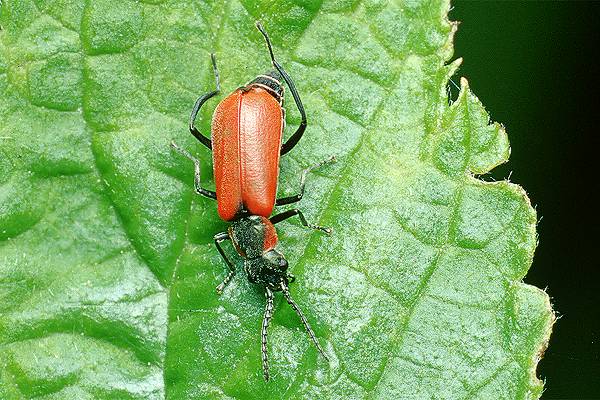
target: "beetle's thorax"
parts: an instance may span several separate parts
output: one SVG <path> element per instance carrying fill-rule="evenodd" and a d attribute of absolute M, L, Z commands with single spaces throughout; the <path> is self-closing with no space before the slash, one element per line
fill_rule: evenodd
<path fill-rule="evenodd" d="M 245 259 L 244 266 L 249 282 L 264 285 L 275 291 L 281 290 L 282 284 L 287 287 L 290 277 L 287 272 L 288 264 L 283 254 L 275 249 L 277 242 L 277 237 L 275 229 L 272 223 L 266 218 L 262 216 L 252 215 L 242 217 L 233 222 L 229 229 L 229 234 L 236 249 L 241 256 Z"/>
<path fill-rule="evenodd" d="M 256 215 L 248 215 L 240 218 L 233 222 L 229 229 L 229 234 L 236 249 L 241 256 L 247 259 L 251 259 L 263 256 L 267 252 L 274 249 L 278 240 L 275 228 L 268 218 Z"/>
<path fill-rule="evenodd" d="M 266 90 L 270 94 L 281 104 L 283 104 L 284 94 L 284 87 L 281 82 L 281 75 L 276 71 L 274 70 L 258 76 L 253 80 L 246 85 L 246 88 L 256 87 L 260 87 Z"/>

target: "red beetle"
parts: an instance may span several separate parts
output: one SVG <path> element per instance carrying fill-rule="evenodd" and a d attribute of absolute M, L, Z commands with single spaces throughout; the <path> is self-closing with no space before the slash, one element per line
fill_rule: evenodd
<path fill-rule="evenodd" d="M 282 291 L 287 301 L 299 316 L 312 341 L 323 356 L 327 357 L 303 313 L 291 297 L 288 286 L 295 278 L 287 271 L 288 263 L 282 253 L 276 250 L 278 239 L 274 224 L 297 215 L 304 226 L 331 234 L 330 229 L 308 223 L 300 210 L 293 209 L 271 216 L 274 207 L 298 202 L 303 197 L 306 177 L 309 172 L 327 162 L 334 161 L 333 157 L 304 170 L 301 177 L 299 194 L 290 197 L 276 198 L 279 169 L 279 158 L 288 152 L 298 143 L 307 126 L 305 110 L 292 79 L 275 59 L 269 37 L 259 21 L 255 25 L 265 38 L 274 70 L 259 76 L 243 87 L 239 88 L 220 102 L 213 114 L 210 139 L 200 133 L 194 123 L 200 108 L 207 100 L 220 93 L 219 77 L 214 53 L 211 57 L 216 83 L 216 90 L 200 97 L 193 107 L 189 124 L 190 132 L 204 145 L 213 152 L 213 167 L 216 186 L 216 192 L 201 187 L 200 162 L 186 151 L 172 142 L 175 149 L 195 163 L 195 189 L 198 194 L 217 200 L 219 217 L 232 223 L 227 232 L 218 233 L 214 238 L 217 249 L 229 268 L 229 273 L 216 290 L 220 294 L 236 272 L 234 263 L 229 260 L 221 246 L 222 241 L 231 240 L 236 251 L 244 259 L 244 270 L 249 281 L 264 286 L 267 300 L 262 326 L 261 337 L 262 364 L 265 380 L 269 379 L 267 347 L 267 331 L 273 312 L 273 292 Z M 282 145 L 283 132 L 285 124 L 285 111 L 283 107 L 284 91 L 282 80 L 286 83 L 293 97 L 302 119 L 298 130 Z"/>

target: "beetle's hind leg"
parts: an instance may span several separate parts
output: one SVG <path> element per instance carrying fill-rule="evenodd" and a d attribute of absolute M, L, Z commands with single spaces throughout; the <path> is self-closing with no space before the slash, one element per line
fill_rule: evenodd
<path fill-rule="evenodd" d="M 282 77 L 288 86 L 301 116 L 301 122 L 295 133 L 283 144 L 280 150 L 280 155 L 284 155 L 293 149 L 303 135 L 307 126 L 307 122 L 306 113 L 304 107 L 294 83 L 291 77 L 287 73 L 279 62 L 275 58 L 270 39 L 266 31 L 260 22 L 261 21 L 256 21 L 255 26 L 262 34 L 266 42 L 271 58 L 272 64 Z"/>
<path fill-rule="evenodd" d="M 175 142 L 171 142 L 171 147 L 184 156 L 194 162 L 195 172 L 195 177 L 194 181 L 195 191 L 199 194 L 212 199 L 216 199 L 216 192 L 203 188 L 201 184 L 200 161 L 194 157 L 187 151 L 179 146 Z"/>
<path fill-rule="evenodd" d="M 216 95 L 220 93 L 220 82 L 219 75 L 216 63 L 216 58 L 214 54 L 215 53 L 211 53 L 211 59 L 216 85 L 216 89 L 211 92 L 199 97 L 195 103 L 191 113 L 189 123 L 189 129 L 191 134 L 195 137 L 205 146 L 209 149 L 212 149 L 212 144 L 210 139 L 199 132 L 195 126 L 195 122 L 198 113 L 203 104 L 208 100 Z"/>

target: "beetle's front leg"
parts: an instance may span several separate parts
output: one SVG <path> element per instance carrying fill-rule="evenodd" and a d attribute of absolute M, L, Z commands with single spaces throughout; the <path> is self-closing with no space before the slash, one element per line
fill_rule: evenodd
<path fill-rule="evenodd" d="M 225 287 L 228 284 L 235 274 L 235 267 L 233 263 L 229 260 L 221 246 L 220 243 L 226 240 L 230 240 L 231 238 L 227 232 L 222 232 L 214 235 L 214 241 L 218 251 L 227 265 L 229 269 L 229 273 L 225 278 L 216 288 L 217 294 L 222 294 Z"/>

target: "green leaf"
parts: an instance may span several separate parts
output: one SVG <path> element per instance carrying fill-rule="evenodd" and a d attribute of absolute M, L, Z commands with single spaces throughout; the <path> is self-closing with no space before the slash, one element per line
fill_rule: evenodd
<path fill-rule="evenodd" d="M 546 293 L 521 282 L 530 265 L 536 244 L 536 216 L 523 189 L 507 181 L 485 182 L 475 177 L 508 160 L 509 148 L 503 126 L 489 122 L 487 113 L 462 79 L 460 97 L 449 106 L 445 88 L 460 62 L 449 63 L 455 26 L 447 20 L 448 1 L 325 0 L 312 2 L 231 0 L 226 2 L 138 1 L 4 0 L 1 7 L 0 60 L 0 398 L 5 399 L 423 399 L 539 399 L 543 388 L 534 371 L 548 340 L 554 316 Z M 214 290 L 226 272 L 211 237 L 228 226 L 217 218 L 215 202 L 193 195 L 193 165 L 167 146 L 172 139 L 197 154 L 209 185 L 211 157 L 187 132 L 187 118 L 196 97 L 215 88 L 208 53 L 217 53 L 224 92 L 229 92 L 270 67 L 264 42 L 252 23 L 260 18 L 273 38 L 276 55 L 294 78 L 309 114 L 309 129 L 296 150 L 282 159 L 280 194 L 295 193 L 302 169 L 335 153 L 339 162 L 311 175 L 301 207 L 311 221 L 335 228 L 331 238 L 304 229 L 296 222 L 278 225 L 281 251 L 285 252 L 297 280 L 291 289 L 331 359 L 329 364 L 314 350 L 294 312 L 277 295 L 275 317 L 270 330 L 271 382 L 264 382 L 260 364 L 260 328 L 265 295 L 239 274 L 219 298 Z M 299 115 L 288 97 L 288 133 L 299 123 Z M 214 100 L 201 113 L 200 129 L 207 134 Z"/>

